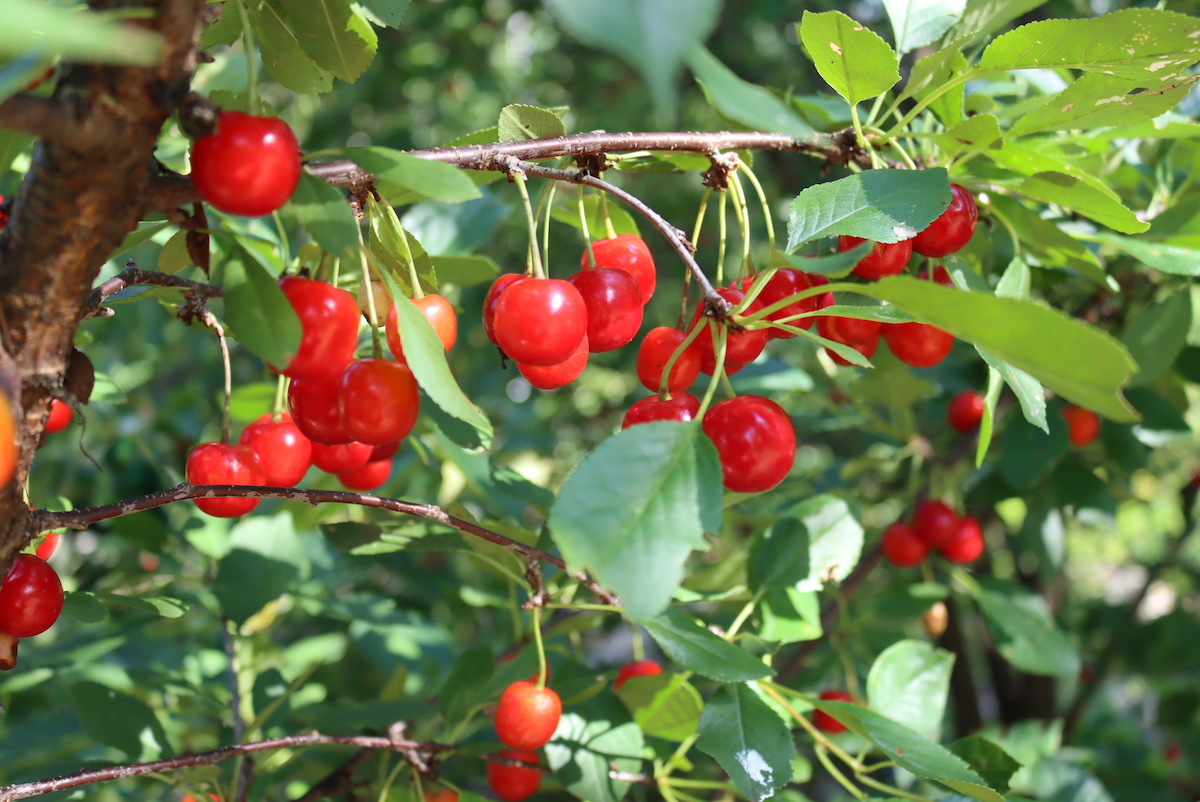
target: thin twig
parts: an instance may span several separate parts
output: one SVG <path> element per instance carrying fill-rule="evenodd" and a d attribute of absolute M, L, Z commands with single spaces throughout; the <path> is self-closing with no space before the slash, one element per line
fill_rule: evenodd
<path fill-rule="evenodd" d="M 150 285 L 177 288 L 201 297 L 220 297 L 223 291 L 220 287 L 190 280 L 159 272 L 142 270 L 131 260 L 127 260 L 125 269 L 115 276 L 102 283 L 93 289 L 84 308 L 84 319 L 103 315 L 101 304 L 110 297 L 133 285 Z"/>
<path fill-rule="evenodd" d="M 348 504 L 376 508 L 423 518 L 489 541 L 508 549 L 523 557 L 529 557 L 567 571 L 606 604 L 619 606 L 617 597 L 601 588 L 596 581 L 582 571 L 573 571 L 558 557 L 511 539 L 478 525 L 450 515 L 437 506 L 344 491 L 316 490 L 300 488 L 223 485 L 193 485 L 184 483 L 172 488 L 111 504 L 62 512 L 38 509 L 31 512 L 30 527 L 33 535 L 59 528 L 85 529 L 96 523 L 173 503 L 200 498 L 255 498 L 297 501 L 315 506 L 324 503 Z"/>

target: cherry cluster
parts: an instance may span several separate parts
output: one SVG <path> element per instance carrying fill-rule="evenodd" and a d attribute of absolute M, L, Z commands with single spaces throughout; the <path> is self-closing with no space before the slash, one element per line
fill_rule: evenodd
<path fill-rule="evenodd" d="M 942 501 L 926 500 L 916 506 L 911 524 L 898 521 L 885 528 L 881 543 L 883 557 L 897 567 L 912 567 L 924 561 L 931 550 L 936 548 L 950 562 L 964 565 L 972 563 L 982 555 L 984 546 L 982 526 L 976 518 L 968 514 L 960 516 L 954 509 Z"/>

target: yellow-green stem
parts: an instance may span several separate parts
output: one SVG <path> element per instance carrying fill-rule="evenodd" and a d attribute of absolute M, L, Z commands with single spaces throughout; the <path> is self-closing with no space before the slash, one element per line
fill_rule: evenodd
<path fill-rule="evenodd" d="M 772 253 L 776 251 L 776 240 L 771 210 L 761 185 L 756 176 L 749 166 L 743 163 L 739 167 L 744 173 L 754 189 L 762 209 L 769 246 Z"/>
<path fill-rule="evenodd" d="M 282 413 L 288 378 L 280 374 L 277 379 L 277 386 L 273 409 L 272 421 L 277 423 L 282 420 Z"/>
<path fill-rule="evenodd" d="M 760 588 L 744 606 L 730 626 L 725 635 L 726 640 L 732 642 L 740 628 L 750 616 L 763 596 L 764 590 Z"/>
<path fill-rule="evenodd" d="M 536 686 L 539 689 L 545 688 L 546 679 L 546 663 L 544 647 L 540 626 L 540 607 L 534 605 L 533 610 L 533 634 L 536 646 L 538 662 L 538 672 Z"/>
<path fill-rule="evenodd" d="M 537 227 L 532 205 L 526 185 L 526 176 L 519 172 L 514 172 L 512 177 L 517 186 L 524 207 L 529 237 L 529 254 L 534 277 L 545 279 L 546 275 L 543 267 L 537 241 Z"/>
<path fill-rule="evenodd" d="M 250 114 L 257 115 L 260 111 L 257 83 L 257 65 L 256 52 L 254 44 L 253 29 L 250 23 L 245 0 L 237 0 L 236 4 L 240 18 L 243 40 L 243 50 L 247 61 L 248 83 L 248 100 L 247 107 Z"/>
<path fill-rule="evenodd" d="M 671 371 L 679 358 L 691 345 L 698 335 L 705 327 L 705 322 L 702 317 L 687 334 L 682 342 L 675 350 L 664 366 L 662 377 L 660 381 L 659 394 L 660 399 L 667 400 L 671 397 L 668 387 Z"/>
<path fill-rule="evenodd" d="M 829 758 L 824 748 L 818 745 L 814 751 L 818 759 L 834 779 L 840 784 L 852 795 L 858 799 L 867 799 L 867 794 L 853 784 L 832 762 Z"/>
<path fill-rule="evenodd" d="M 896 787 L 883 783 L 872 778 L 861 774 L 856 774 L 857 779 L 864 784 L 892 796 L 910 800 L 914 802 L 929 802 L 928 798 L 926 797 L 904 791 Z"/>
<path fill-rule="evenodd" d="M 719 196 L 718 212 L 719 228 L 719 241 L 716 278 L 716 283 L 719 287 L 724 284 L 723 275 L 728 233 L 726 216 L 727 210 L 727 202 L 728 192 L 722 192 Z"/>
<path fill-rule="evenodd" d="M 363 277 L 367 290 L 368 310 L 371 325 L 369 325 L 372 341 L 372 356 L 376 359 L 382 358 L 382 344 L 379 329 L 374 323 L 379 320 L 375 306 L 374 295 L 366 249 L 362 234 L 361 226 L 356 224 L 356 233 L 358 237 L 360 258 L 362 267 Z"/>
<path fill-rule="evenodd" d="M 589 265 L 593 268 L 597 266 L 597 262 L 589 229 L 587 218 L 585 201 L 584 186 L 581 184 L 577 185 L 578 197 L 578 206 L 580 218 L 581 230 L 584 238 L 586 250 L 588 255 Z"/>
<path fill-rule="evenodd" d="M 711 403 L 724 372 L 724 364 L 727 348 L 727 337 L 728 331 L 727 327 L 717 325 L 715 321 L 709 318 L 708 323 L 711 335 L 714 339 L 715 369 L 694 421 L 698 422 L 702 420 Z"/>

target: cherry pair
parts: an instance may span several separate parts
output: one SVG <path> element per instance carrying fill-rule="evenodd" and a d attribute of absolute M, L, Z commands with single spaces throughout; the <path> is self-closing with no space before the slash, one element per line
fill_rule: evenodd
<path fill-rule="evenodd" d="M 911 525 L 900 521 L 893 523 L 884 531 L 880 549 L 887 560 L 898 567 L 911 567 L 923 561 L 931 549 L 938 549 L 948 561 L 959 564 L 970 564 L 982 555 L 984 548 L 983 532 L 980 522 L 971 515 L 960 516 L 948 505 L 940 501 L 928 500 L 916 505 Z"/>

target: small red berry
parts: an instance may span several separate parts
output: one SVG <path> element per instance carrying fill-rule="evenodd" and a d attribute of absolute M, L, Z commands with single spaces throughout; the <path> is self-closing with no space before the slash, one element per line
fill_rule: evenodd
<path fill-rule="evenodd" d="M 828 283 L 828 279 L 819 275 L 811 275 L 799 270 L 786 268 L 777 271 L 759 294 L 758 299 L 765 308 L 810 288 Z M 825 293 L 793 302 L 767 316 L 767 320 L 780 320 L 798 314 L 812 312 L 833 304 L 833 297 L 831 293 Z M 810 329 L 815 318 L 809 317 L 797 320 L 785 321 L 787 325 L 804 329 Z M 769 329 L 771 338 L 780 339 L 790 339 L 799 335 L 776 328 Z"/>
<path fill-rule="evenodd" d="M 930 548 L 938 547 L 947 542 L 953 536 L 958 524 L 958 515 L 952 508 L 943 502 L 934 500 L 926 500 L 916 506 L 913 517 L 912 528 L 918 537 Z"/>
<path fill-rule="evenodd" d="M 656 270 L 652 256 L 643 239 L 635 233 L 625 233 L 614 238 L 598 240 L 593 243 L 592 249 L 596 259 L 596 268 L 614 268 L 623 270 L 631 275 L 638 284 L 643 305 L 649 302 L 656 288 Z M 592 268 L 586 248 L 581 257 L 581 269 Z"/>
<path fill-rule="evenodd" d="M 366 492 L 377 489 L 386 483 L 390 477 L 392 469 L 392 463 L 390 459 L 383 459 L 370 461 L 357 468 L 337 474 L 338 481 L 347 489 L 360 492 Z"/>
<path fill-rule="evenodd" d="M 639 347 L 635 370 L 642 385 L 652 392 L 658 392 L 667 362 L 687 336 L 682 330 L 666 327 L 658 327 L 648 331 Z M 668 385 L 669 392 L 673 393 L 688 389 L 699 375 L 701 356 L 694 342 L 679 355 L 672 367 Z"/>
<path fill-rule="evenodd" d="M 728 330 L 725 358 L 726 373 L 731 375 L 757 358 L 770 338 L 770 330 L 766 328 L 740 331 Z M 706 329 L 699 333 L 694 343 L 701 357 L 701 371 L 707 375 L 712 375 L 716 368 L 713 334 L 720 331 Z M 741 289 L 728 287 L 716 289 L 717 293 L 736 307 L 743 301 L 745 294 Z M 741 314 L 751 314 L 763 308 L 761 300 L 756 298 Z M 692 320 L 692 326 L 700 325 L 707 326 L 706 322 L 701 320 L 703 306 L 697 308 Z"/>
<path fill-rule="evenodd" d="M 947 418 L 951 427 L 962 433 L 967 433 L 973 431 L 979 426 L 985 412 L 985 400 L 982 394 L 974 390 L 964 390 L 954 396 L 947 408 Z"/>
<path fill-rule="evenodd" d="M 459 798 L 459 794 L 451 789 L 443 786 L 440 786 L 427 790 L 425 794 L 425 802 L 458 802 Z"/>
<path fill-rule="evenodd" d="M 312 443 L 312 457 L 313 463 L 318 469 L 331 474 L 340 474 L 360 468 L 367 464 L 373 452 L 373 445 L 358 442 L 328 446 L 317 443 Z"/>
<path fill-rule="evenodd" d="M 897 324 L 889 324 L 882 327 L 882 335 L 892 353 L 901 361 L 913 367 L 927 368 L 938 364 L 948 355 L 953 346 L 954 336 L 932 325 L 915 322 Z"/>
<path fill-rule="evenodd" d="M 418 417 L 420 400 L 417 382 L 407 365 L 397 361 L 371 358 L 354 361 L 346 368 L 339 381 L 338 403 L 341 420 L 347 434 L 357 442 L 377 445 L 400 440 L 407 436 L 414 426 Z"/>
<path fill-rule="evenodd" d="M 982 555 L 984 548 L 984 542 L 981 524 L 977 519 L 970 515 L 964 515 L 958 519 L 955 527 L 949 539 L 942 543 L 939 549 L 943 556 L 950 562 L 964 565 L 972 563 Z"/>
<path fill-rule="evenodd" d="M 620 669 L 613 683 L 613 691 L 618 690 L 629 679 L 636 677 L 660 675 L 664 671 L 659 663 L 653 660 L 644 660 L 627 664 Z"/>
<path fill-rule="evenodd" d="M 568 281 L 556 279 L 530 279 L 511 283 L 500 295 L 495 306 L 493 328 L 499 346 L 510 359 L 521 364 L 543 366 L 557 364 L 569 359 L 588 332 L 586 306 L 578 290 Z"/>
<path fill-rule="evenodd" d="M 51 406 L 50 413 L 45 428 L 45 434 L 53 434 L 61 431 L 67 427 L 71 421 L 73 415 L 71 407 L 65 402 L 56 398 L 51 400 Z"/>
<path fill-rule="evenodd" d="M 483 306 L 482 319 L 485 332 L 489 340 L 495 345 L 499 346 L 494 329 L 495 308 L 501 294 L 511 285 L 532 278 L 524 274 L 509 273 L 500 275 L 493 283 L 486 294 Z"/>
<path fill-rule="evenodd" d="M 537 792 L 540 785 L 542 773 L 537 769 L 489 762 L 486 772 L 488 783 L 494 793 L 506 802 L 519 802 Z M 515 759 L 535 764 L 540 761 L 536 752 L 529 750 L 505 749 L 496 753 L 500 757 Z"/>
<path fill-rule="evenodd" d="M 813 717 L 813 724 L 823 732 L 834 734 L 845 732 L 848 728 L 831 715 L 820 710 L 814 710 Z M 824 701 L 852 702 L 850 695 L 844 691 L 831 690 L 820 693 L 819 698 Z"/>
<path fill-rule="evenodd" d="M 877 350 L 880 340 L 878 336 L 873 339 L 864 343 L 844 343 L 844 345 L 857 351 L 869 360 L 874 355 Z M 826 352 L 835 363 L 844 366 L 855 366 L 850 361 L 844 358 L 831 349 L 825 347 Z"/>
<path fill-rule="evenodd" d="M 957 184 L 951 184 L 951 201 L 946 210 L 926 228 L 911 240 L 913 252 L 930 257 L 942 257 L 957 252 L 970 241 L 976 228 L 978 212 L 974 198 L 968 190 Z"/>
<path fill-rule="evenodd" d="M 1070 442 L 1074 447 L 1081 448 L 1087 446 L 1096 439 L 1100 428 L 1100 419 L 1094 412 L 1075 405 L 1069 405 L 1062 408 L 1061 414 L 1068 424 Z"/>
<path fill-rule="evenodd" d="M 59 617 L 64 603 L 64 592 L 58 575 L 46 561 L 34 555 L 18 554 L 14 559 L 0 587 L 0 631 L 19 638 L 35 636 L 49 629 Z"/>
<path fill-rule="evenodd" d="M 893 243 L 876 243 L 870 253 L 859 261 L 853 271 L 857 275 L 872 281 L 902 272 L 907 265 L 913 249 L 912 239 Z M 839 237 L 838 245 L 840 251 L 844 252 L 853 249 L 866 240 L 862 238 L 844 235 Z"/>
<path fill-rule="evenodd" d="M 779 484 L 789 473 L 795 460 L 796 440 L 790 417 L 779 405 L 769 399 L 752 395 L 744 395 L 718 402 L 703 416 L 702 429 L 716 447 L 722 467 L 724 487 L 735 492 L 752 493 L 768 490 Z"/>
<path fill-rule="evenodd" d="M 275 487 L 293 487 L 304 477 L 312 463 L 313 444 L 298 428 L 289 413 L 283 412 L 279 421 L 272 421 L 272 414 L 264 414 L 244 429 L 239 439 L 240 444 L 250 447 L 258 455 L 263 474 L 264 485 Z"/>
<path fill-rule="evenodd" d="M 445 352 L 449 353 L 457 340 L 457 317 L 452 305 L 443 296 L 436 294 L 429 294 L 419 298 L 411 299 L 412 303 L 418 308 L 430 323 L 442 344 Z M 407 364 L 402 346 L 398 322 L 398 313 L 393 305 L 386 316 L 385 333 L 388 346 L 394 358 L 402 364 Z"/>
<path fill-rule="evenodd" d="M 566 360 L 552 365 L 540 366 L 515 363 L 522 376 L 533 386 L 543 390 L 556 389 L 572 382 L 581 375 L 588 361 L 589 353 L 589 339 L 586 335 L 575 350 Z"/>
<path fill-rule="evenodd" d="M 288 408 L 298 429 L 312 442 L 327 445 L 349 443 L 355 440 L 346 431 L 339 410 L 339 381 L 335 378 L 331 380 L 317 381 L 294 379 L 288 386 Z"/>
<path fill-rule="evenodd" d="M 499 739 L 507 746 L 517 749 L 538 749 L 550 740 L 559 724 L 562 708 L 558 694 L 549 688 L 538 688 L 534 683 L 524 680 L 518 680 L 510 685 L 501 696 L 495 711 L 494 725 Z"/>
<path fill-rule="evenodd" d="M 630 274 L 621 269 L 602 267 L 580 271 L 567 279 L 580 293 L 587 309 L 587 336 L 590 352 L 597 353 L 614 350 L 627 344 L 635 337 L 641 325 L 643 316 L 643 305 L 638 284 Z"/>
<path fill-rule="evenodd" d="M 928 554 L 929 546 L 921 539 L 910 525 L 902 522 L 895 522 L 885 529 L 881 542 L 881 550 L 884 557 L 895 566 L 905 568 L 915 566 L 924 560 Z"/>
<path fill-rule="evenodd" d="M 283 120 L 254 116 L 234 111 L 221 111 L 214 133 L 196 140 L 191 151 L 192 180 L 202 198 L 216 208 L 230 214 L 245 216 L 262 216 L 270 214 L 285 204 L 298 184 L 301 172 L 301 154 L 296 138 L 288 125 Z"/>
<path fill-rule="evenodd" d="M 248 446 L 214 442 L 197 445 L 187 456 L 185 472 L 187 481 L 194 485 L 233 485 L 264 486 L 263 473 L 257 454 Z M 219 498 L 194 498 L 195 505 L 204 512 L 215 517 L 238 517 L 251 511 L 260 503 L 258 498 Z"/>
<path fill-rule="evenodd" d="M 676 392 L 667 400 L 662 400 L 657 395 L 646 398 L 634 403 L 626 413 L 623 420 L 622 429 L 626 429 L 632 426 L 661 420 L 685 422 L 693 420 L 699 411 L 700 401 L 688 392 Z"/>
<path fill-rule="evenodd" d="M 55 551 L 60 538 L 59 534 L 54 532 L 44 533 L 44 539 L 36 548 L 34 553 L 38 557 L 44 560 L 48 560 Z"/>
<path fill-rule="evenodd" d="M 938 284 L 952 288 L 956 287 L 946 268 L 942 264 L 935 267 L 933 275 L 933 281 Z M 924 280 L 928 280 L 928 272 L 925 268 L 918 272 L 918 279 Z"/>
<path fill-rule="evenodd" d="M 881 321 L 834 316 L 823 316 L 818 318 L 818 333 L 825 338 L 847 345 L 867 345 L 871 343 L 877 343 L 880 337 Z"/>

